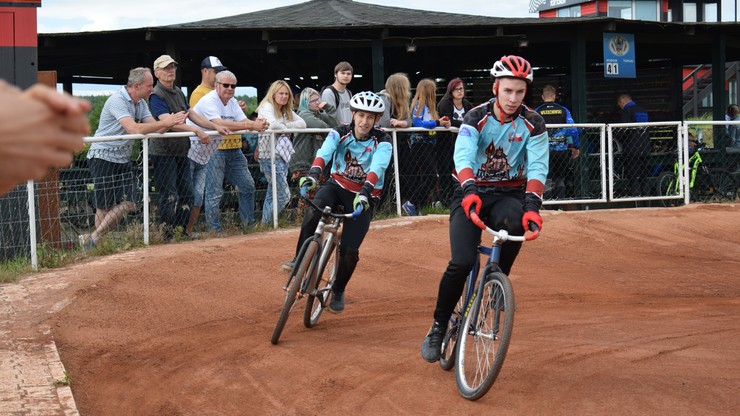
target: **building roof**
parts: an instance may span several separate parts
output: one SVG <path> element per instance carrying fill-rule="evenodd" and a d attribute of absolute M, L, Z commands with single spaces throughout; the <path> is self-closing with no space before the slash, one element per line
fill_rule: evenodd
<path fill-rule="evenodd" d="M 382 26 L 389 27 L 428 27 L 440 25 L 449 25 L 453 22 L 469 25 L 498 25 L 520 20 L 535 21 L 540 19 L 515 19 L 437 12 L 369 4 L 350 0 L 312 0 L 302 3 L 266 10 L 194 22 L 164 26 L 159 29 L 192 30 L 268 29 L 289 27 L 295 29 L 321 29 L 362 28 Z"/>

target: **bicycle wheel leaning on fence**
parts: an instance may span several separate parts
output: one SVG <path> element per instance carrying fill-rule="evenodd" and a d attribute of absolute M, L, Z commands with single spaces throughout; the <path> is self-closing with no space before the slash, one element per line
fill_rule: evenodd
<path fill-rule="evenodd" d="M 712 168 L 703 163 L 700 152 L 696 150 L 689 159 L 689 186 L 690 200 L 698 202 L 735 202 L 738 197 L 738 184 L 732 173 L 722 168 Z M 676 200 L 681 194 L 679 177 L 683 167 L 676 161 L 673 172 L 665 172 L 660 175 L 657 181 L 658 191 L 661 196 L 670 197 L 661 201 L 665 207 L 676 206 Z"/>
<path fill-rule="evenodd" d="M 361 207 L 355 212 L 348 214 L 332 212 L 330 207 L 321 208 L 306 196 L 306 189 L 301 187 L 301 194 L 304 201 L 313 209 L 321 212 L 321 218 L 313 235 L 304 242 L 294 262 L 294 266 L 283 289 L 287 291 L 283 307 L 279 315 L 271 340 L 271 344 L 277 344 L 289 317 L 298 300 L 308 295 L 304 316 L 304 325 L 308 328 L 315 326 L 323 310 L 327 307 L 330 293 L 338 268 L 337 258 L 341 234 L 341 226 L 344 219 L 357 217 L 362 211 Z"/>

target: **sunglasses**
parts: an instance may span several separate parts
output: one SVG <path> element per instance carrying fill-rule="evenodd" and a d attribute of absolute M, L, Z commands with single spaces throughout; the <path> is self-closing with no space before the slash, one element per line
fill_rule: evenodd
<path fill-rule="evenodd" d="M 219 82 L 217 83 L 221 85 L 225 88 L 230 89 L 235 89 L 237 85 L 235 84 L 224 83 Z"/>

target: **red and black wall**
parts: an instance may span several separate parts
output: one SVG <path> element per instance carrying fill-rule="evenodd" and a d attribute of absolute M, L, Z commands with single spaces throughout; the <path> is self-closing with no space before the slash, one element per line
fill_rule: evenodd
<path fill-rule="evenodd" d="M 41 6 L 41 0 L 18 0 L 7 2 L 0 0 L 0 78 L 21 88 L 27 88 L 38 81 L 37 24 L 37 8 Z"/>

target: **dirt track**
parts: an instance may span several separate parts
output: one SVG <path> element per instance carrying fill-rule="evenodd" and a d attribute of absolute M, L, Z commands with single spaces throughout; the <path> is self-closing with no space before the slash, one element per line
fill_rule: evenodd
<path fill-rule="evenodd" d="M 298 230 L 154 247 L 147 250 L 96 260 L 60 274 L 70 286 L 33 302 L 67 305 L 51 317 L 51 328 L 63 362 L 73 381 L 72 390 L 81 415 L 412 415 L 431 414 L 564 415 L 589 414 L 686 415 L 740 415 L 740 206 L 694 206 L 686 208 L 546 213 L 543 237 L 523 249 L 511 275 L 518 305 L 513 341 L 504 367 L 493 389 L 479 402 L 467 402 L 458 395 L 453 375 L 421 360 L 418 347 L 430 323 L 438 282 L 448 258 L 447 219 L 442 217 L 377 222 L 362 248 L 360 265 L 347 291 L 347 309 L 342 315 L 325 314 L 313 330 L 302 327 L 302 304 L 294 311 L 277 347 L 269 342 L 284 294 L 280 289 L 285 277 L 278 265 L 291 256 Z M 45 320 L 48 315 L 27 318 Z"/>

